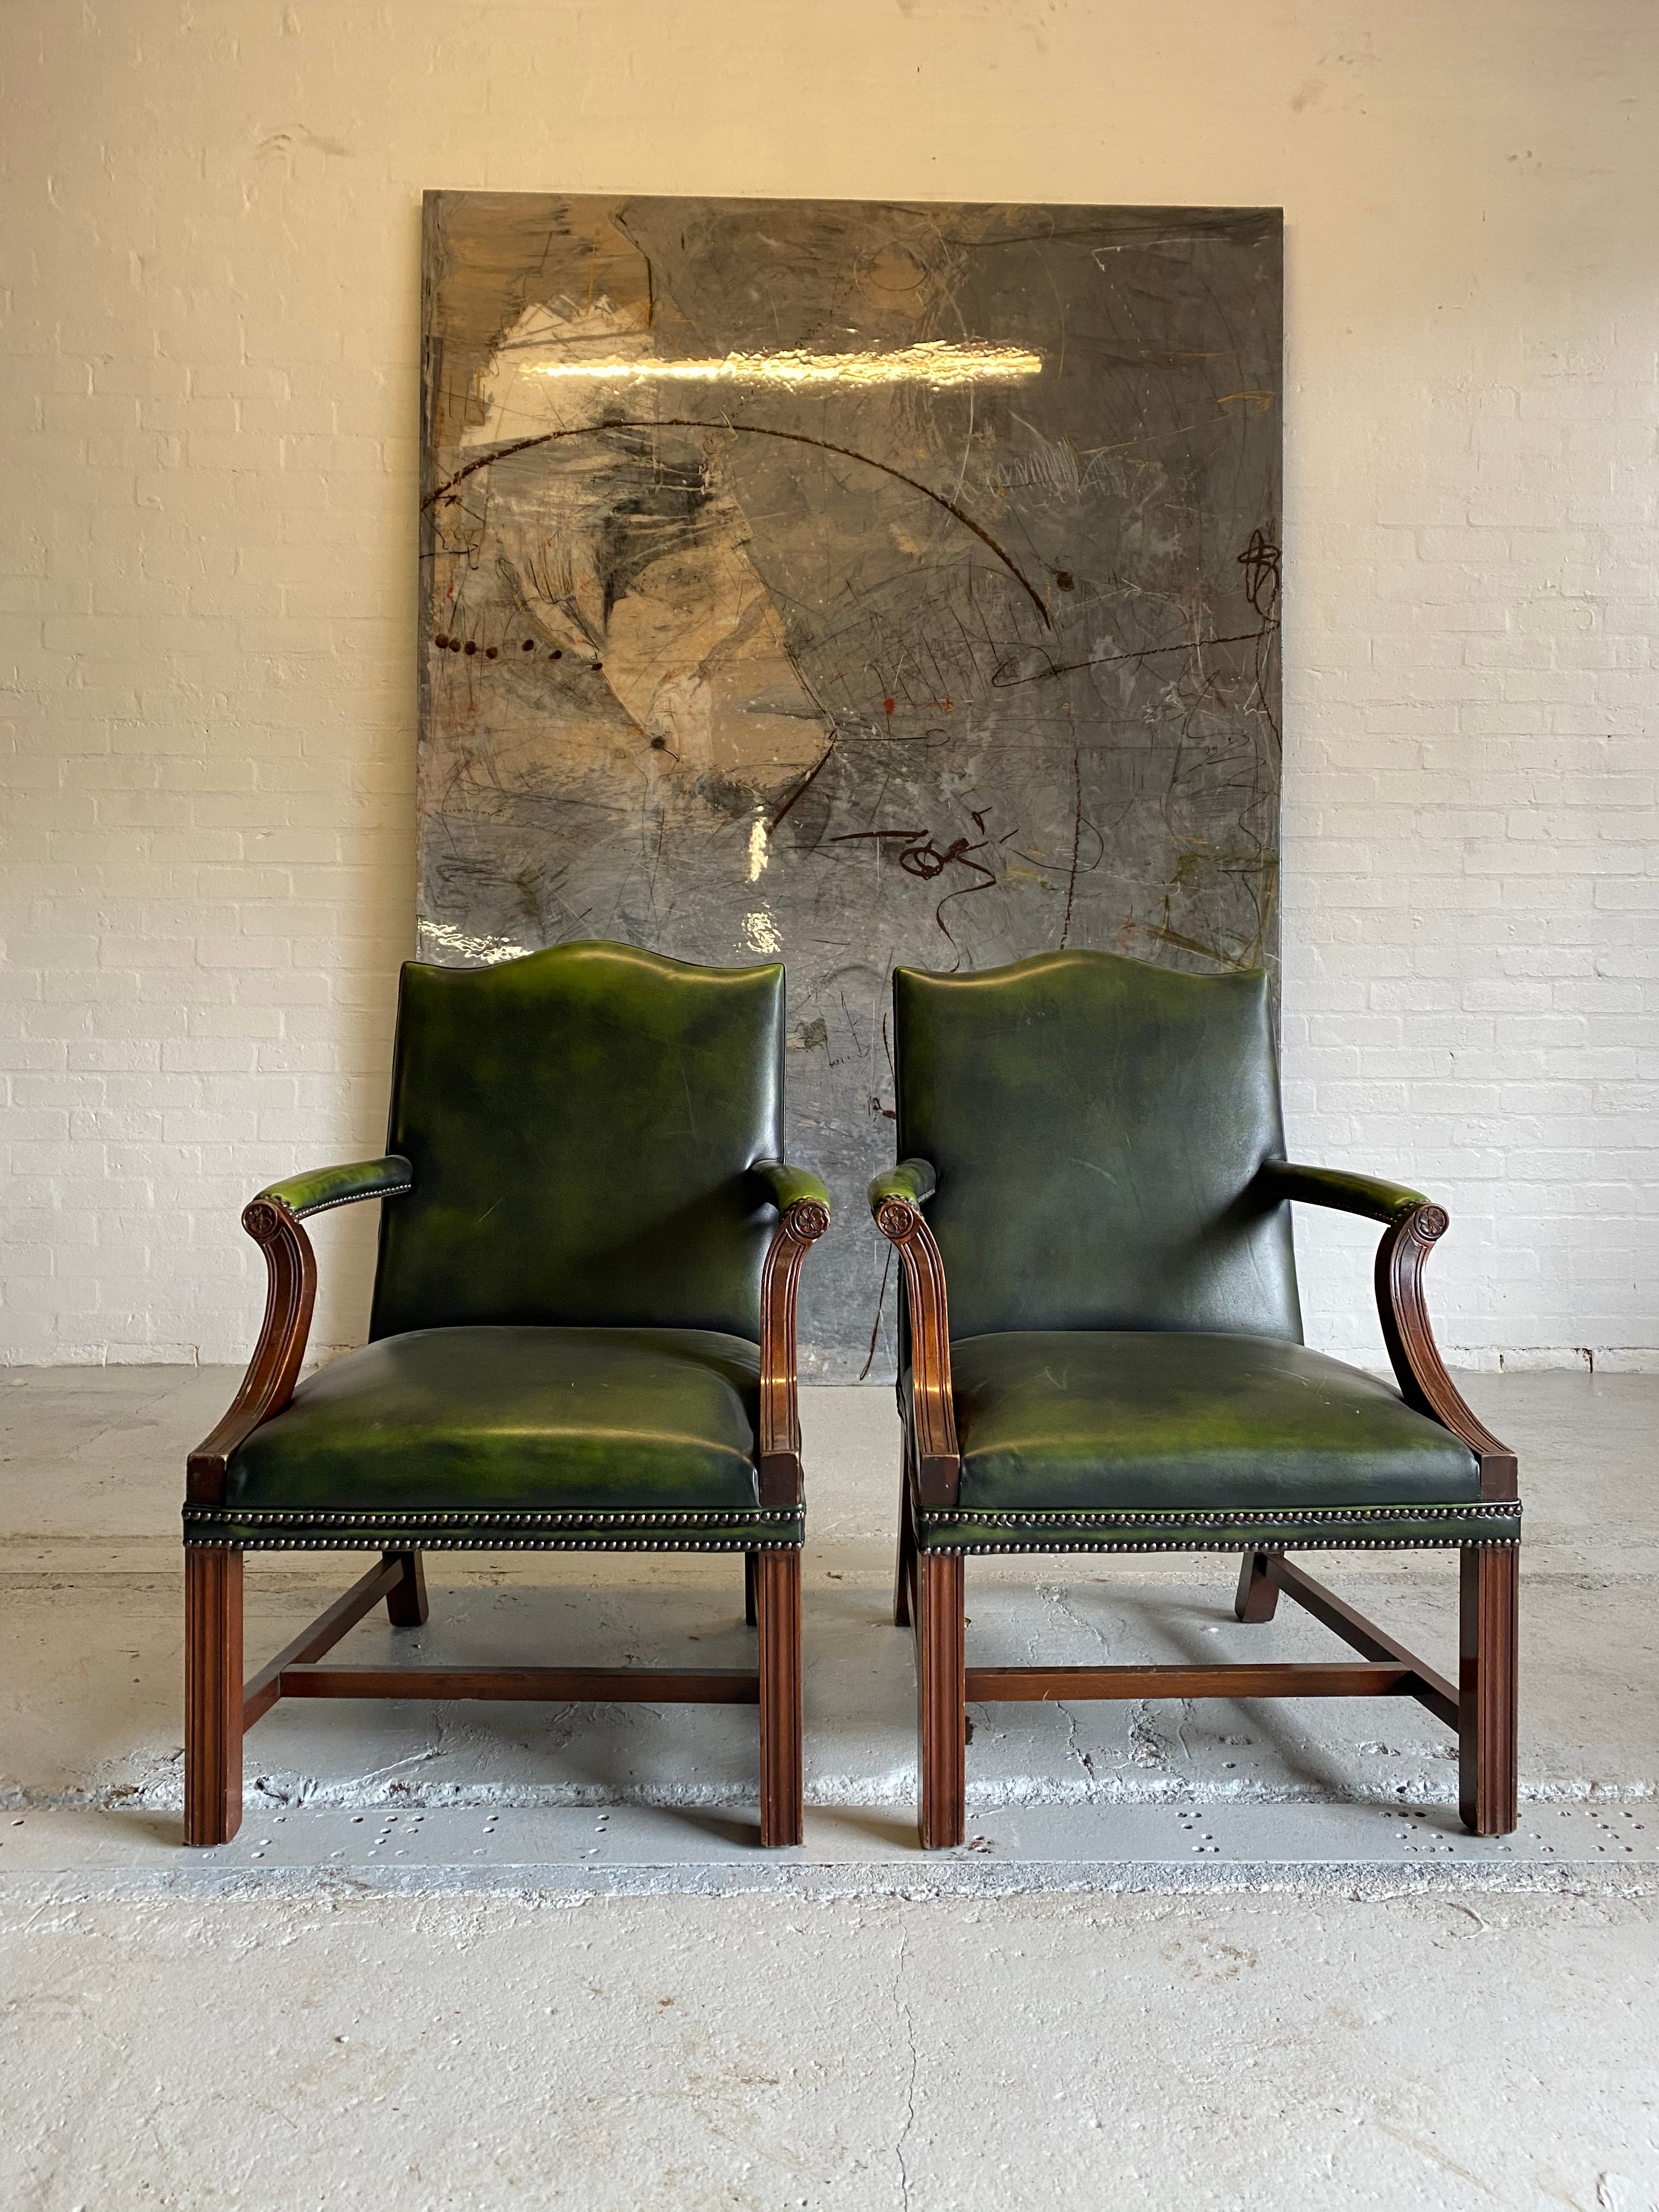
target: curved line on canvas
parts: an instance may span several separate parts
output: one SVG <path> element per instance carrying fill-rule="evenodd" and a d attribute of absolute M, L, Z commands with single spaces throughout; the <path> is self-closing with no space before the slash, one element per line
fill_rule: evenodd
<path fill-rule="evenodd" d="M 684 428 L 740 433 L 796 442 L 835 453 L 884 473 L 931 500 L 978 538 L 993 552 L 1030 599 L 1047 628 L 1054 627 L 1045 602 L 1013 560 L 988 532 L 952 501 L 912 477 L 858 451 L 803 434 L 728 421 L 711 421 L 686 418 L 659 418 L 653 420 L 617 420 L 546 433 L 515 441 L 465 465 L 422 501 L 423 511 L 447 495 L 466 478 L 501 459 L 562 439 L 602 434 L 614 430 L 650 430 L 665 428 Z"/>

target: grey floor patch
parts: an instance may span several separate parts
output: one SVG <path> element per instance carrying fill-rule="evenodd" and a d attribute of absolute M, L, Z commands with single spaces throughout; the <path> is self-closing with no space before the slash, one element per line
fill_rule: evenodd
<path fill-rule="evenodd" d="M 785 1890 L 819 1894 L 1006 1894 L 1059 1889 L 1205 1890 L 1243 1886 L 1532 1891 L 1565 1887 L 1648 1887 L 1659 1877 L 1659 1807 L 1644 1802 L 1528 1806 L 1514 1837 L 1490 1840 L 1468 1836 L 1449 1811 L 1324 1805 L 1043 1807 L 981 1816 L 959 1850 L 921 1855 L 907 1820 L 851 1811 L 815 1811 L 800 1848 L 763 1851 L 750 1815 L 647 1808 L 289 1810 L 256 1813 L 231 1844 L 185 1852 L 172 1820 L 139 1813 L 65 1812 L 11 1815 L 0 1843 L 0 1889 L 93 1895 L 145 1892 L 197 1893 L 306 1881 L 387 1892 L 463 1888 L 623 1895 Z"/>

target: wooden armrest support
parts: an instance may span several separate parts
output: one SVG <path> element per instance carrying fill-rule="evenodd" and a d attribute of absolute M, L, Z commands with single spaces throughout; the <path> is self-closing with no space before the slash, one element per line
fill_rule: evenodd
<path fill-rule="evenodd" d="M 317 1273 L 313 1247 L 298 1217 L 279 1200 L 261 1196 L 251 1201 L 241 1216 L 244 1229 L 264 1250 L 267 1267 L 267 1297 L 263 1323 L 252 1357 L 234 1401 L 212 1432 L 187 1457 L 187 1498 L 195 1503 L 222 1503 L 228 1457 L 248 1435 L 289 1404 L 306 1347 L 315 1299 Z"/>
<path fill-rule="evenodd" d="M 924 1505 L 954 1505 L 957 1499 L 961 1463 L 953 1414 L 947 1297 L 944 1267 L 937 1243 L 919 1208 L 922 1199 L 933 1194 L 933 1177 L 925 1163 L 905 1163 L 901 1170 L 876 1179 L 870 1189 L 875 1224 L 898 1251 L 903 1270 L 908 1314 L 911 1361 L 911 1424 L 915 1441 L 917 1498 Z M 892 1187 L 901 1176 L 917 1194 L 914 1200 Z"/>
<path fill-rule="evenodd" d="M 1481 1498 L 1505 1499 L 1518 1496 L 1516 1455 L 1487 1430 L 1462 1397 L 1445 1367 L 1432 1333 L 1421 1285 L 1423 1265 L 1449 1224 L 1446 1210 L 1425 1202 L 1390 1224 L 1380 1241 L 1375 1264 L 1376 1296 L 1383 1338 L 1405 1402 L 1438 1422 L 1466 1443 L 1480 1460 Z"/>
<path fill-rule="evenodd" d="M 317 1276 L 314 1251 L 301 1217 L 363 1199 L 400 1196 L 414 1187 L 410 1163 L 398 1155 L 313 1172 L 270 1187 L 258 1194 L 242 1212 L 242 1226 L 265 1253 L 268 1294 L 263 1323 L 252 1359 L 233 1403 L 213 1431 L 187 1457 L 187 1498 L 193 1503 L 222 1503 L 228 1458 L 247 1436 L 288 1406 L 305 1352 L 314 1305 Z"/>
<path fill-rule="evenodd" d="M 784 1205 L 763 1265 L 761 1298 L 761 1370 L 759 1419 L 759 1502 L 763 1506 L 799 1504 L 803 1494 L 798 1403 L 796 1310 L 799 1277 L 807 1253 L 830 1225 L 829 1205 L 812 1195 Z"/>
<path fill-rule="evenodd" d="M 1387 1224 L 1376 1256 L 1375 1289 L 1382 1335 L 1405 1401 L 1458 1437 L 1478 1456 L 1482 1498 L 1512 1498 L 1518 1495 L 1516 1455 L 1488 1431 L 1456 1390 L 1434 1340 L 1420 1279 L 1425 1261 L 1450 1224 L 1448 1212 L 1412 1188 L 1367 1176 L 1282 1162 L 1269 1162 L 1261 1170 L 1260 1184 L 1271 1199 L 1299 1200 L 1382 1221 Z"/>

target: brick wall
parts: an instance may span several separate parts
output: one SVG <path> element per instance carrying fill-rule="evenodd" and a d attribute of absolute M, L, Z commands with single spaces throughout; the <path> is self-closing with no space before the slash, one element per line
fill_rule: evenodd
<path fill-rule="evenodd" d="M 1659 18 L 1645 0 L 1581 11 L 1535 0 L 1237 9 L 1193 0 L 1140 10 L 1032 0 L 614 0 L 611 6 L 343 0 L 11 0 L 1 12 L 4 485 L 0 542 L 6 845 L 0 1357 L 27 1362 L 240 1358 L 258 1316 L 262 1271 L 235 1224 L 241 1200 L 276 1172 L 380 1148 L 394 968 L 411 949 L 417 200 L 427 185 L 1283 204 L 1287 213 L 1289 347 L 1285 872 L 1285 1073 L 1295 1152 L 1415 1180 L 1452 1205 L 1455 1229 L 1433 1264 L 1443 1341 L 1466 1362 L 1656 1363 L 1656 303 L 1650 232 L 1659 187 Z M 1310 1338 L 1372 1358 L 1364 1226 L 1315 1218 L 1302 1231 Z M 319 1224 L 327 1283 L 317 1341 L 349 1344 L 362 1327 L 371 1223 L 349 1211 Z"/>

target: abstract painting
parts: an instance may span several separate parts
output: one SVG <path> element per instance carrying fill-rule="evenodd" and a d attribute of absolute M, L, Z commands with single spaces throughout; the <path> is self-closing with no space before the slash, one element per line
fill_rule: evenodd
<path fill-rule="evenodd" d="M 1097 946 L 1202 972 L 1277 962 L 1282 234 L 1277 210 L 853 203 L 438 192 L 425 199 L 419 770 L 419 944 L 424 959 L 474 964 L 577 938 L 613 938 L 702 963 L 787 962 L 792 1154 L 831 1181 L 846 1231 L 824 1246 L 803 1315 L 803 1371 L 826 1380 L 891 1374 L 893 1298 L 884 1241 L 863 1230 L 862 1184 L 891 1154 L 893 1090 L 885 1017 L 893 966 L 978 969 L 1056 946 Z"/>

